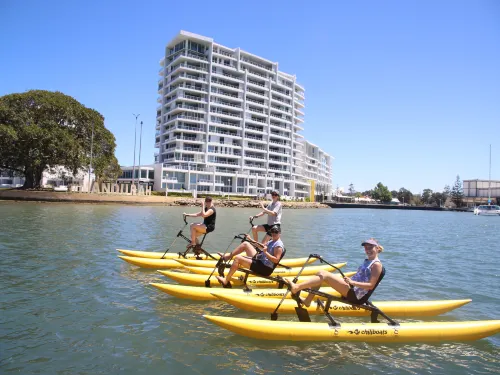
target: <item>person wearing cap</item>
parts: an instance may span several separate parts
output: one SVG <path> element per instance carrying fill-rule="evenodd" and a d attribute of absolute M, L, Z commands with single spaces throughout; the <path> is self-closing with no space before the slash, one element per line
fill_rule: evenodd
<path fill-rule="evenodd" d="M 190 214 L 182 213 L 186 217 L 203 217 L 204 220 L 203 223 L 192 223 L 190 226 L 191 242 L 187 247 L 196 246 L 197 242 L 197 237 L 203 234 L 212 232 L 215 228 L 216 216 L 216 210 L 212 203 L 212 198 L 208 196 L 202 202 L 202 207 L 200 212 L 194 214 Z"/>
<path fill-rule="evenodd" d="M 235 272 L 241 267 L 248 268 L 257 274 L 264 276 L 269 276 L 279 262 L 282 256 L 284 247 L 283 243 L 280 238 L 281 231 L 279 227 L 275 226 L 270 229 L 272 239 L 265 244 L 253 240 L 247 235 L 245 235 L 247 241 L 243 242 L 234 250 L 228 254 L 218 253 L 224 260 L 228 260 L 234 257 L 233 262 L 225 278 L 217 275 L 217 280 L 224 286 L 226 286 Z M 259 254 L 254 246 L 257 246 L 263 250 Z M 246 252 L 246 256 L 242 254 Z"/>
<path fill-rule="evenodd" d="M 383 269 L 382 264 L 377 255 L 382 252 L 383 248 L 375 239 L 371 238 L 360 245 L 364 247 L 367 258 L 358 269 L 356 274 L 351 277 L 342 278 L 340 275 L 331 273 L 327 271 L 321 271 L 307 281 L 297 284 L 288 279 L 284 279 L 293 294 L 296 294 L 304 289 L 309 289 L 318 290 L 324 281 L 325 282 L 340 293 L 344 299 L 351 303 L 358 304 L 365 302 L 363 298 L 369 291 L 375 288 Z M 309 293 L 307 297 L 300 301 L 306 306 L 310 306 L 315 294 Z"/>
<path fill-rule="evenodd" d="M 271 194 L 272 198 L 272 202 L 266 207 L 264 206 L 264 202 L 261 202 L 262 211 L 256 215 L 249 218 L 252 220 L 258 218 L 266 214 L 268 215 L 267 224 L 261 225 L 256 225 L 252 227 L 253 240 L 258 241 L 258 232 L 267 232 L 262 242 L 265 243 L 271 238 L 270 229 L 274 226 L 280 227 L 281 223 L 282 210 L 282 206 L 278 192 L 274 191 Z"/>

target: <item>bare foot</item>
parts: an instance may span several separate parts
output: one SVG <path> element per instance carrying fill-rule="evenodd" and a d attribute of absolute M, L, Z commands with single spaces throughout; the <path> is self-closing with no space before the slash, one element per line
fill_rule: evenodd
<path fill-rule="evenodd" d="M 289 287 L 292 294 L 296 294 L 299 290 L 298 291 L 298 287 L 292 280 L 284 278 L 285 282 Z"/>
<path fill-rule="evenodd" d="M 223 254 L 219 252 L 217 254 L 225 261 L 226 261 L 231 258 L 231 253 L 227 254 Z"/>
<path fill-rule="evenodd" d="M 306 302 L 307 299 L 300 297 L 299 298 L 299 299 L 302 305 L 307 306 L 305 307 L 310 307 L 310 301 L 308 305 Z"/>
<path fill-rule="evenodd" d="M 216 278 L 220 284 L 222 284 L 224 287 L 227 283 L 224 277 L 218 276 L 216 276 Z"/>

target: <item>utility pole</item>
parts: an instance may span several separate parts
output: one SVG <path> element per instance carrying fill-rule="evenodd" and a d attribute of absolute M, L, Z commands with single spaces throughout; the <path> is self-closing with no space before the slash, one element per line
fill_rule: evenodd
<path fill-rule="evenodd" d="M 133 116 L 135 116 L 135 124 L 134 141 L 134 145 L 133 170 L 132 181 L 132 185 L 136 184 L 135 183 L 135 165 L 136 147 L 136 136 L 137 120 L 140 115 L 140 114 L 135 115 L 134 113 Z"/>
<path fill-rule="evenodd" d="M 141 121 L 140 124 L 141 125 L 140 132 L 140 140 L 139 157 L 139 171 L 138 182 L 140 185 L 141 177 L 141 157 L 142 139 L 142 133 L 143 121 Z"/>

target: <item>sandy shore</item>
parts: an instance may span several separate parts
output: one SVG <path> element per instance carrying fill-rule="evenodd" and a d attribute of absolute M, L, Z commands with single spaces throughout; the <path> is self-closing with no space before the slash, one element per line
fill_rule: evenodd
<path fill-rule="evenodd" d="M 96 194 L 75 193 L 40 191 L 8 190 L 0 190 L 0 200 L 23 201 L 54 202 L 102 204 L 120 204 L 143 205 L 183 206 L 190 206 L 199 205 L 200 198 L 196 204 L 196 200 L 191 198 L 156 196 L 136 196 L 118 195 Z M 236 200 L 214 199 L 214 204 L 219 207 L 260 207 L 260 201 L 250 200 Z M 284 208 L 329 208 L 329 206 L 320 203 L 308 202 L 289 202 L 283 201 L 282 203 Z"/>

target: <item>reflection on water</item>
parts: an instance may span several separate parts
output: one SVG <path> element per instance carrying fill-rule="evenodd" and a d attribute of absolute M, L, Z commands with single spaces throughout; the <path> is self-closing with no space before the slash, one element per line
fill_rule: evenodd
<path fill-rule="evenodd" d="M 316 343 L 265 342 L 235 335 L 207 322 L 201 315 L 208 314 L 263 319 L 270 319 L 267 315 L 240 311 L 219 301 L 195 302 L 172 297 L 149 286 L 149 282 L 170 282 L 159 273 L 134 267 L 117 258 L 116 247 L 164 252 L 182 226 L 181 215 L 183 211 L 194 212 L 193 208 L 0 203 L 0 264 L 2 295 L 0 310 L 1 369 L 6 373 L 81 373 L 106 374 L 119 372 L 157 374 L 171 373 L 216 374 L 322 373 L 353 374 L 359 373 L 420 374 L 498 374 L 500 336 L 468 343 L 416 344 Z M 378 238 L 386 249 L 381 258 L 387 269 L 387 275 L 374 296 L 374 300 L 443 299 L 473 298 L 473 303 L 442 316 L 425 320 L 458 320 L 499 319 L 500 300 L 493 286 L 500 284 L 498 245 L 500 241 L 500 220 L 460 213 L 347 209 L 327 210 L 285 210 L 283 217 L 283 235 L 288 257 L 306 256 L 310 253 L 320 253 L 333 262 L 348 261 L 347 270 L 354 270 L 364 257 L 360 242 L 369 237 Z M 207 251 L 220 251 L 226 249 L 233 235 L 248 232 L 248 216 L 255 214 L 253 209 L 222 209 L 218 210 L 217 230 L 206 239 Z M 294 316 L 280 315 L 280 320 L 296 320 Z M 341 318 L 343 322 L 360 321 L 356 318 Z M 178 241 L 176 252 L 186 245 Z M 323 321 L 321 315 L 312 320 Z"/>

